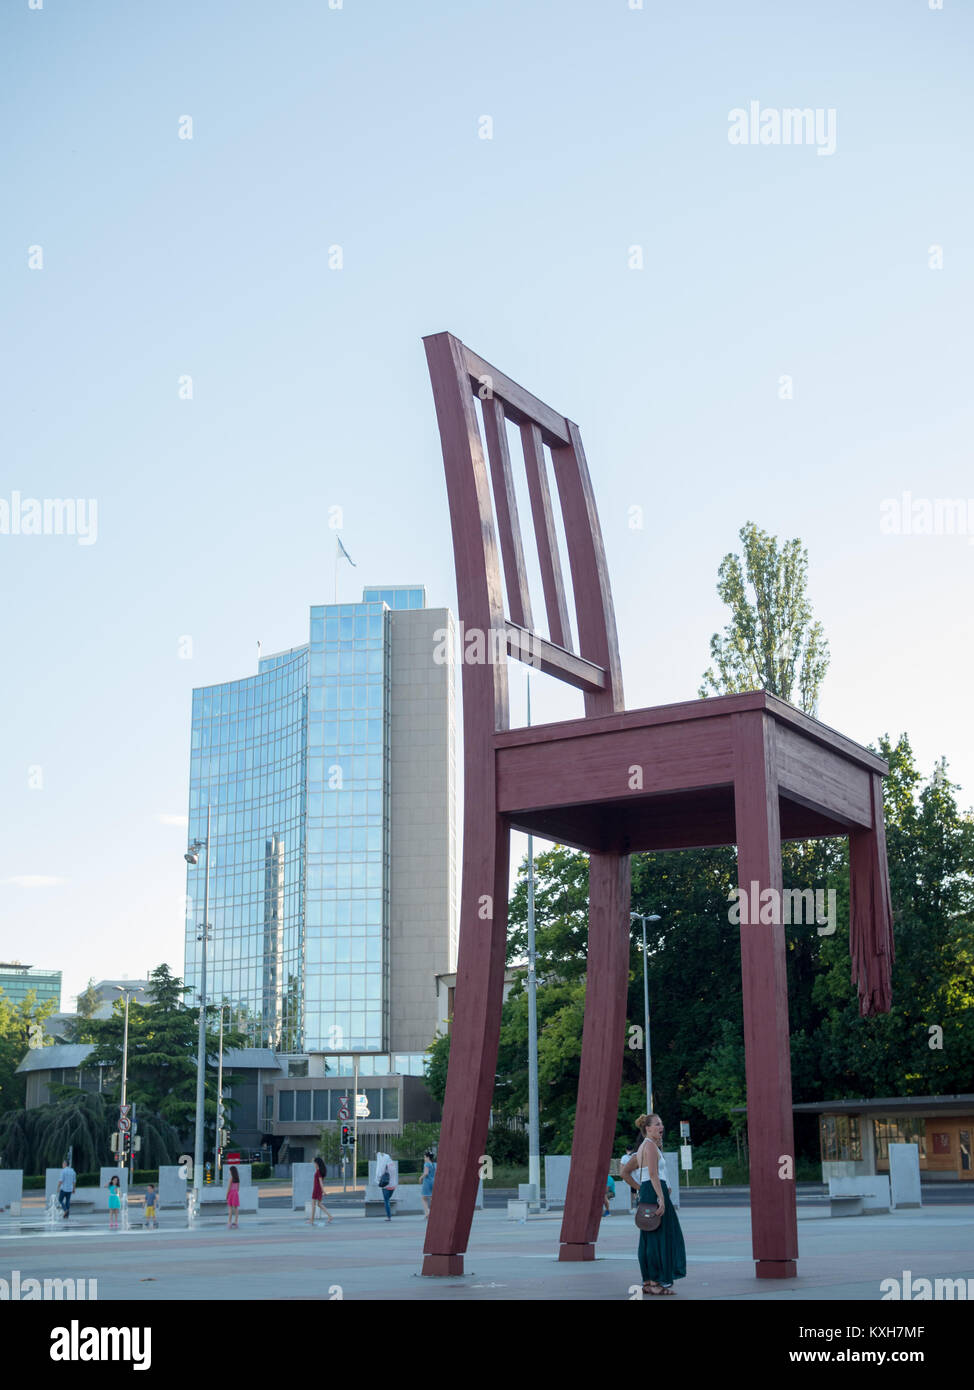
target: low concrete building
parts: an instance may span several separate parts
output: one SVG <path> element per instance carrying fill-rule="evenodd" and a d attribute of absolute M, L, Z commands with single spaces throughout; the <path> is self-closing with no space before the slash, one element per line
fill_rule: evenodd
<path fill-rule="evenodd" d="M 926 1181 L 974 1181 L 974 1094 L 946 1096 L 896 1097 L 805 1103 L 793 1106 L 795 1114 L 818 1115 L 823 1179 L 889 1174 L 889 1144 L 894 1143 L 914 1143 L 918 1144 L 920 1173 Z"/>
<path fill-rule="evenodd" d="M 262 1124 L 265 1142 L 271 1142 L 278 1160 L 284 1152 L 289 1163 L 311 1160 L 317 1152 L 322 1129 L 338 1132 L 341 1123 L 355 1124 L 354 1076 L 342 1075 L 288 1076 L 266 1081 L 263 1087 L 263 1111 Z M 359 1094 L 364 1096 L 369 1114 L 358 1119 L 357 1130 L 360 1157 L 372 1157 L 389 1136 L 402 1134 L 403 1124 L 414 1121 L 438 1123 L 442 1111 L 427 1090 L 422 1077 L 389 1072 L 383 1075 L 359 1076 Z M 344 1101 L 350 1118 L 342 1122 L 339 1112 Z"/>

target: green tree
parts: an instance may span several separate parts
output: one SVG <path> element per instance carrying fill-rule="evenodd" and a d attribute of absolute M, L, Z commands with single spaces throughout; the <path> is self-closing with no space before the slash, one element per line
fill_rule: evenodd
<path fill-rule="evenodd" d="M 877 750 L 890 764 L 884 795 L 896 958 L 892 970 L 892 1012 L 861 1019 L 855 991 L 849 980 L 847 929 L 822 942 L 823 969 L 814 983 L 814 997 L 823 1014 L 819 1034 L 819 1073 L 829 1098 L 864 1095 L 954 1094 L 969 1090 L 974 1061 L 974 820 L 957 806 L 956 791 L 942 761 L 927 780 L 919 773 L 908 738 L 904 735 L 894 744 L 884 735 Z"/>
<path fill-rule="evenodd" d="M 707 1058 L 695 1073 L 688 1097 L 690 1104 L 708 1118 L 729 1125 L 730 1131 L 741 1144 L 746 1134 L 746 1114 L 743 1110 L 746 1100 L 744 1077 L 744 1052 L 742 1032 L 736 1020 L 720 1019 L 717 1026 L 715 1042 Z"/>
<path fill-rule="evenodd" d="M 0 988 L 0 1114 L 10 1110 L 23 1110 L 26 1098 L 26 1076 L 15 1072 L 29 1051 L 39 1046 L 49 1046 L 52 1040 L 44 1035 L 42 1023 L 56 1011 L 56 1001 L 50 1000 L 38 1005 L 35 991 L 31 990 L 19 1004 L 11 1001 Z"/>
<path fill-rule="evenodd" d="M 130 1005 L 126 1100 L 137 1103 L 140 1126 L 143 1112 L 157 1116 L 187 1141 L 195 1123 L 198 1031 L 199 1010 L 186 1007 L 182 999 L 188 988 L 163 964 L 151 972 L 147 1003 Z M 85 1065 L 107 1064 L 116 1079 L 110 1093 L 117 1102 L 122 1066 L 124 1027 L 124 1005 L 118 1000 L 110 1020 L 89 1020 L 94 1049 Z M 216 1069 L 218 1010 L 213 1006 L 207 1008 L 207 1088 L 205 1098 L 205 1122 L 208 1134 L 212 1132 L 216 1113 Z M 223 1047 L 227 1051 L 247 1045 L 246 1035 L 236 1029 L 224 1030 Z M 238 1079 L 226 1073 L 223 1078 L 225 1095 Z M 229 1112 L 232 1116 L 233 1100 L 224 1099 Z"/>
<path fill-rule="evenodd" d="M 390 1155 L 399 1158 L 421 1158 L 427 1150 L 433 1147 L 439 1142 L 440 1128 L 439 1123 L 416 1121 L 404 1122 L 401 1135 L 389 1137 Z"/>
<path fill-rule="evenodd" d="M 731 552 L 725 556 L 718 570 L 718 595 L 731 608 L 731 620 L 722 634 L 714 634 L 709 647 L 714 665 L 706 670 L 698 695 L 724 694 L 764 689 L 814 715 L 820 689 L 829 665 L 829 649 L 821 623 L 814 620 L 806 593 L 808 554 L 797 538 L 782 544 L 749 522 L 739 531 L 744 560 Z"/>
<path fill-rule="evenodd" d="M 322 1126 L 319 1130 L 318 1152 L 326 1164 L 336 1164 L 340 1162 L 341 1152 L 340 1135 L 337 1127 Z"/>
<path fill-rule="evenodd" d="M 99 997 L 95 989 L 94 977 L 90 977 L 84 991 L 78 995 L 76 1003 L 78 1016 L 88 1020 L 93 1017 L 99 1005 Z"/>
<path fill-rule="evenodd" d="M 35 1173 L 36 1138 L 39 1110 L 10 1109 L 0 1114 L 0 1168 L 21 1168 L 26 1173 Z"/>
<path fill-rule="evenodd" d="M 445 1094 L 446 1082 L 450 1047 L 450 1037 L 448 1033 L 437 1033 L 426 1050 L 425 1073 L 425 1081 L 426 1087 L 432 1097 L 442 1105 Z"/>

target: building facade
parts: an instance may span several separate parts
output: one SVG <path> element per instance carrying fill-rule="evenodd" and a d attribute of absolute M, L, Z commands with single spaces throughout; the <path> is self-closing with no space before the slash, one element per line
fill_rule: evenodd
<path fill-rule="evenodd" d="M 855 1177 L 890 1173 L 889 1144 L 916 1143 L 918 1150 L 920 1172 L 926 1181 L 974 1181 L 974 1094 L 942 1096 L 915 1096 L 805 1103 L 793 1106 L 796 1115 L 810 1114 L 818 1118 L 823 1178 Z"/>
<path fill-rule="evenodd" d="M 0 963 L 0 988 L 7 1000 L 17 1005 L 22 1004 L 33 990 L 38 1005 L 53 1001 L 59 1012 L 61 995 L 62 972 L 24 965 L 19 962 Z"/>
<path fill-rule="evenodd" d="M 358 1055 L 361 1075 L 423 1075 L 423 1055 L 438 1025 L 436 975 L 454 967 L 457 929 L 456 726 L 453 620 L 448 610 L 427 608 L 422 587 L 365 588 L 361 602 L 311 607 L 308 643 L 261 659 L 255 676 L 193 691 L 189 838 L 204 840 L 210 810 L 208 1000 L 226 1002 L 251 1045 L 280 1055 L 285 1074 L 346 1075 Z M 198 990 L 206 855 L 188 869 L 185 981 Z"/>

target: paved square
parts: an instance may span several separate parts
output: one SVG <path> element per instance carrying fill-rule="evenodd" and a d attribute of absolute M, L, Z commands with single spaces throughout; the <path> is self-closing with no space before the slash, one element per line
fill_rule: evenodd
<path fill-rule="evenodd" d="M 556 1261 L 561 1213 L 541 1214 L 521 1224 L 508 1220 L 506 1211 L 490 1208 L 475 1215 L 464 1277 L 426 1280 L 419 1275 L 426 1222 L 419 1216 L 401 1216 L 388 1223 L 336 1205 L 334 1223 L 310 1228 L 302 1213 L 270 1208 L 257 1217 L 242 1215 L 239 1229 L 230 1231 L 220 1217 L 205 1217 L 190 1230 L 180 1212 L 160 1212 L 160 1230 L 143 1231 L 141 1208 L 132 1206 L 130 1232 L 110 1232 L 100 1216 L 23 1235 L 11 1223 L 0 1237 L 0 1276 L 97 1279 L 99 1300 L 343 1299 L 376 1301 L 587 1300 L 623 1301 L 640 1295 L 635 1228 L 629 1215 L 614 1215 L 603 1220 L 596 1262 L 564 1265 Z M 688 1276 L 676 1286 L 682 1300 L 881 1300 L 881 1281 L 890 1278 L 965 1278 L 974 1296 L 974 1205 L 940 1205 L 886 1215 L 841 1219 L 827 1216 L 827 1207 L 799 1210 L 800 1269 L 796 1280 L 758 1281 L 753 1276 L 748 1207 L 686 1208 L 679 1213 L 687 1245 Z M 29 1218 L 42 1223 L 43 1211 Z"/>

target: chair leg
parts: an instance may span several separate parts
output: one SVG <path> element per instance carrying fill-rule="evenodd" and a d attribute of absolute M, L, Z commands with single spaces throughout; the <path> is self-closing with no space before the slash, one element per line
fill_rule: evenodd
<path fill-rule="evenodd" d="M 785 942 L 781 908 L 782 873 L 778 791 L 773 719 L 763 715 L 734 715 L 735 806 L 739 885 L 747 896 L 747 912 L 741 899 L 742 976 L 750 1179 L 752 1246 L 758 1278 L 795 1277 L 798 1252 L 794 1145 Z"/>
<path fill-rule="evenodd" d="M 585 1012 L 578 1094 L 568 1187 L 560 1240 L 559 1261 L 593 1260 L 617 1123 L 625 1037 L 630 931 L 630 856 L 593 853 L 589 861 L 589 932 Z"/>
<path fill-rule="evenodd" d="M 863 1016 L 889 1011 L 891 1006 L 891 970 L 894 957 L 891 903 L 885 838 L 882 787 L 882 778 L 875 773 L 872 778 L 873 828 L 850 831 L 849 839 L 850 859 L 850 950 L 852 958 L 852 978 L 858 989 L 860 1011 Z"/>
<path fill-rule="evenodd" d="M 495 1081 L 506 958 L 509 845 L 508 824 L 495 815 L 478 836 L 471 835 L 468 821 L 465 834 L 458 969 L 448 1071 L 435 1188 L 426 1235 L 422 1273 L 426 1275 L 461 1275 L 477 1195 Z"/>

